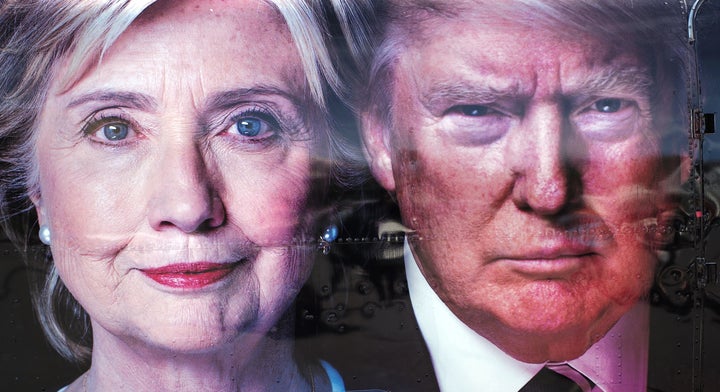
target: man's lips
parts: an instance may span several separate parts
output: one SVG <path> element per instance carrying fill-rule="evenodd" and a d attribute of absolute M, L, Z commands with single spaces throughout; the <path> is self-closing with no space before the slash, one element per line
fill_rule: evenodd
<path fill-rule="evenodd" d="M 590 214 L 577 214 L 568 216 L 556 222 L 556 226 L 538 230 L 541 235 L 529 236 L 525 241 L 518 240 L 506 249 L 499 250 L 491 263 L 497 263 L 515 273 L 534 280 L 539 279 L 561 279 L 566 278 L 595 262 L 612 244 L 613 238 L 612 230 L 602 221 Z"/>
<path fill-rule="evenodd" d="M 229 263 L 196 262 L 194 263 L 181 263 L 168 265 L 161 267 L 141 270 L 142 273 L 157 282 L 165 286 L 176 288 L 194 289 L 204 287 L 221 280 L 231 273 L 241 262 Z"/>
<path fill-rule="evenodd" d="M 515 272 L 532 278 L 543 279 L 563 278 L 571 275 L 581 269 L 597 255 L 596 253 L 583 253 L 585 254 L 561 255 L 550 258 L 505 258 L 497 260 Z"/>
<path fill-rule="evenodd" d="M 545 279 L 562 278 L 571 275 L 585 266 L 599 255 L 595 248 L 579 241 L 569 241 L 565 239 L 556 239 L 552 241 L 548 241 L 542 245 L 532 245 L 528 244 L 524 247 L 507 252 L 493 259 L 493 263 L 498 263 L 506 268 L 510 268 L 513 272 L 533 278 Z"/>

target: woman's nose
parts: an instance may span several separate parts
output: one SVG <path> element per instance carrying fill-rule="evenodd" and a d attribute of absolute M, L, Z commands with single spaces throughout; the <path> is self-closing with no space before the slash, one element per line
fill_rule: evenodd
<path fill-rule="evenodd" d="M 201 148 L 197 143 L 186 141 L 180 141 L 167 144 L 160 149 L 160 153 L 156 157 L 153 184 L 149 204 L 149 215 L 150 225 L 156 230 L 162 230 L 173 227 L 187 233 L 210 230 L 220 226 L 225 222 L 225 209 L 221 199 L 218 195 L 211 171 L 206 164 Z"/>
<path fill-rule="evenodd" d="M 567 207 L 574 195 L 572 177 L 575 169 L 570 165 L 567 152 L 569 147 L 566 132 L 567 124 L 560 107 L 549 105 L 528 111 L 519 128 L 515 130 L 510 141 L 510 160 L 514 178 L 512 197 L 513 201 L 518 208 L 546 216 L 558 214 Z"/>

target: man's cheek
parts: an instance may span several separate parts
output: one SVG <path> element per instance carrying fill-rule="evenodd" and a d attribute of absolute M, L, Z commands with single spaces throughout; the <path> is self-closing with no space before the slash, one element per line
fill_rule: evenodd
<path fill-rule="evenodd" d="M 631 240 L 629 242 L 619 241 L 619 248 L 615 254 L 609 257 L 604 268 L 606 271 L 604 280 L 598 282 L 602 295 L 619 305 L 626 305 L 634 302 L 646 296 L 649 292 L 657 265 L 657 260 L 653 252 L 637 241 Z"/>

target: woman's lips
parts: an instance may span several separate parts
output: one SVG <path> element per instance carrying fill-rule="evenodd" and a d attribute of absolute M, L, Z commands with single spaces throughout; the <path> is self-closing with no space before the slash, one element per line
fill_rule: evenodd
<path fill-rule="evenodd" d="M 162 285 L 174 288 L 194 289 L 204 287 L 219 281 L 226 277 L 238 266 L 239 262 L 233 263 L 224 263 L 199 262 L 195 263 L 182 263 L 169 265 L 157 268 L 140 270 L 147 276 Z"/>

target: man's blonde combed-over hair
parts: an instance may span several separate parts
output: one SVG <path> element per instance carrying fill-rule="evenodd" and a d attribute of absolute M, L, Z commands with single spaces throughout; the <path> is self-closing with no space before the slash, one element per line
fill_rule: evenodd
<path fill-rule="evenodd" d="M 637 48 L 637 55 L 648 64 L 653 86 L 652 120 L 664 139 L 665 148 L 672 148 L 687 136 L 684 112 L 688 113 L 689 81 L 694 62 L 687 40 L 687 6 L 684 0 L 673 2 L 650 0 L 485 0 L 463 1 L 435 0 L 359 0 L 355 2 L 335 0 L 338 14 L 354 59 L 354 74 L 344 74 L 344 80 L 353 86 L 350 100 L 358 112 L 370 113 L 390 130 L 394 125 L 393 113 L 394 73 L 398 58 L 410 45 L 423 42 L 426 35 L 433 33 L 431 24 L 472 15 L 479 24 L 494 24 L 511 23 L 548 31 L 571 38 L 581 35 L 597 39 L 611 47 Z M 664 101 L 674 101 L 671 108 Z"/>

